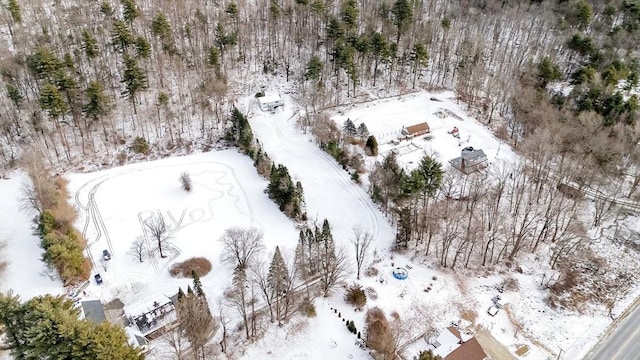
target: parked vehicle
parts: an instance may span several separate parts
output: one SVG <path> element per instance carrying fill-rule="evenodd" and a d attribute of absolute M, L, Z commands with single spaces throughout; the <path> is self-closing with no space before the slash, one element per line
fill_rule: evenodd
<path fill-rule="evenodd" d="M 103 281 L 103 280 L 100 274 L 96 274 L 94 277 L 97 284 L 101 284 Z"/>
<path fill-rule="evenodd" d="M 103 256 L 104 260 L 109 261 L 111 259 L 111 255 L 109 251 L 106 249 L 104 250 L 103 251 Z"/>

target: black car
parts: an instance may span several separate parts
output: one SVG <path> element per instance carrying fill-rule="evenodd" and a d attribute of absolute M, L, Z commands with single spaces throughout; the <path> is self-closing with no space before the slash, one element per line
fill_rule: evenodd
<path fill-rule="evenodd" d="M 103 280 L 100 274 L 96 274 L 94 277 L 95 279 L 97 284 L 101 284 L 103 281 Z"/>
<path fill-rule="evenodd" d="M 108 261 L 109 260 L 111 259 L 111 255 L 109 251 L 105 249 L 104 251 L 103 249 L 103 256 L 104 260 Z"/>

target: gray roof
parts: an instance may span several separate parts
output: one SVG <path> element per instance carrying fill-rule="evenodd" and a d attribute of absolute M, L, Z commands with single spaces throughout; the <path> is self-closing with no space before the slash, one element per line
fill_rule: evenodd
<path fill-rule="evenodd" d="M 92 300 L 88 301 L 83 301 L 81 304 L 84 315 L 86 319 L 98 324 L 106 320 L 106 315 L 105 317 L 104 309 L 102 303 L 98 300 Z"/>
<path fill-rule="evenodd" d="M 471 151 L 462 151 L 461 156 L 464 159 L 468 161 L 473 160 L 475 160 L 486 159 L 487 157 L 483 150 L 475 150 Z"/>
<path fill-rule="evenodd" d="M 145 345 L 149 343 L 148 342 L 146 338 L 142 336 L 136 335 L 134 335 L 135 338 L 139 346 Z"/>

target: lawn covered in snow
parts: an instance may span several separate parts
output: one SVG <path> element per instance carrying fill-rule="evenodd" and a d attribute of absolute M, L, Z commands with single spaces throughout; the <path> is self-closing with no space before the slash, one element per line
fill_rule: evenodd
<path fill-rule="evenodd" d="M 366 125 L 371 135 L 375 136 L 379 145 L 379 161 L 394 149 L 397 153 L 398 162 L 408 168 L 413 168 L 425 154 L 439 160 L 446 168 L 450 160 L 460 156 L 462 149 L 470 146 L 484 151 L 490 164 L 502 161 L 511 162 L 517 157 L 508 145 L 497 139 L 489 129 L 467 114 L 464 105 L 457 103 L 455 93 L 450 91 L 435 93 L 421 91 L 407 95 L 377 100 L 362 104 L 343 106 L 331 111 L 332 117 L 340 129 L 347 119 L 351 119 L 357 127 L 362 123 Z M 397 145 L 390 142 L 401 137 L 402 128 L 425 122 L 430 127 L 429 135 L 401 141 Z M 449 134 L 454 128 L 458 128 L 459 138 Z"/>
<path fill-rule="evenodd" d="M 186 288 L 191 279 L 175 279 L 167 272 L 171 264 L 195 257 L 206 257 L 212 264 L 212 271 L 201 279 L 211 305 L 221 298 L 222 290 L 230 284 L 232 269 L 220 263 L 221 245 L 218 240 L 226 228 L 234 226 L 246 227 L 253 226 L 263 231 L 265 245 L 269 250 L 279 246 L 289 248 L 295 245 L 298 235 L 290 220 L 282 215 L 263 191 L 267 184 L 255 171 L 249 158 L 233 150 L 226 150 L 135 164 L 87 174 L 68 174 L 69 190 L 80 213 L 76 227 L 83 231 L 88 242 L 88 251 L 94 265 L 94 273 L 100 273 L 105 282 L 99 286 L 92 280 L 86 296 L 108 301 L 117 297 L 125 303 L 125 309 L 134 315 L 150 302 L 176 293 L 179 286 Z M 128 252 L 134 239 L 143 234 L 143 225 L 149 218 L 162 214 L 172 234 L 171 242 L 176 249 L 164 259 L 146 256 L 142 263 Z M 182 189 L 178 180 L 182 172 L 188 173 L 192 180 L 192 189 L 189 193 Z M 111 252 L 113 258 L 106 262 L 101 260 L 104 248 Z"/>
<path fill-rule="evenodd" d="M 350 241 L 356 226 L 372 234 L 375 241 L 363 267 L 376 267 L 376 275 L 363 275 L 359 283 L 371 293 L 364 311 L 356 311 L 343 300 L 344 289 L 338 288 L 332 296 L 315 300 L 317 317 L 308 318 L 299 313 L 284 327 L 268 327 L 264 337 L 229 357 L 247 359 L 368 359 L 369 355 L 356 344 L 356 337 L 347 330 L 343 319 L 353 320 L 358 330 L 363 331 L 366 310 L 377 305 L 390 317 L 395 311 L 403 324 L 402 336 L 411 340 L 402 351 L 409 358 L 427 347 L 426 330 L 443 329 L 454 322 L 466 327 L 470 323 L 462 319 L 463 312 L 474 313 L 476 325 L 484 327 L 512 353 L 521 345 L 528 345 L 530 349 L 523 359 L 545 359 L 563 349 L 563 358 L 581 358 L 611 321 L 603 314 L 582 315 L 548 307 L 545 301 L 546 291 L 539 288 L 540 277 L 546 270 L 540 264 L 541 259 L 521 258 L 522 273 L 513 274 L 520 288 L 499 293 L 496 288 L 514 270 L 494 269 L 490 272 L 439 269 L 423 257 L 394 254 L 390 250 L 395 234 L 394 228 L 372 202 L 364 189 L 352 181 L 348 173 L 296 127 L 296 106 L 290 97 L 284 95 L 285 107 L 272 114 L 260 111 L 254 98 L 246 97 L 240 105 L 248 116 L 255 135 L 273 161 L 286 165 L 294 180 L 302 182 L 309 221 L 329 220 L 336 243 L 353 258 Z M 267 182 L 257 174 L 250 158 L 233 150 L 224 150 L 129 165 L 92 173 L 68 173 L 70 200 L 80 212 L 76 225 L 88 241 L 88 252 L 94 266 L 92 275 L 99 273 L 105 281 L 99 286 L 92 278 L 83 298 L 109 301 L 118 297 L 131 315 L 146 310 L 151 302 L 174 294 L 180 286 L 185 288 L 192 280 L 172 278 L 167 271 L 172 264 L 195 256 L 207 258 L 213 265 L 212 271 L 201 280 L 213 314 L 217 314 L 224 289 L 230 285 L 232 268 L 220 263 L 221 244 L 217 241 L 224 230 L 232 226 L 256 226 L 264 232 L 266 262 L 276 245 L 291 255 L 298 241 L 298 231 L 292 221 L 284 216 L 264 192 Z M 394 148 L 410 147 L 413 151 L 397 157 L 408 168 L 427 153 L 445 164 L 467 146 L 483 149 L 492 164 L 517 160 L 517 155 L 479 122 L 465 114 L 464 107 L 453 100 L 454 93 L 419 93 L 336 109 L 333 117 L 340 126 L 348 117 L 357 125 L 363 121 L 380 142 L 381 157 Z M 32 233 L 32 214 L 19 211 L 20 187 L 25 175 L 14 172 L 8 180 L 0 180 L 0 214 L 4 220 L 0 229 L 0 238 L 6 245 L 0 252 L 0 261 L 9 261 L 7 271 L 0 277 L 2 290 L 12 288 L 25 298 L 44 293 L 63 293 L 61 285 L 44 274 L 45 267 L 39 259 L 39 238 Z M 143 222 L 161 213 L 170 227 L 175 250 L 163 259 L 146 257 L 141 264 L 129 251 L 132 242 L 143 233 Z M 430 141 L 421 137 L 394 145 L 381 142 L 396 136 L 402 128 L 424 121 L 432 128 Z M 491 317 L 486 311 L 498 294 L 512 315 L 503 310 Z M 194 185 L 190 193 L 180 187 L 179 178 L 182 172 L 189 173 Z M 350 262 L 344 284 L 355 283 L 355 264 Z M 407 280 L 398 280 L 392 274 L 399 266 L 408 272 Z M 460 129 L 460 140 L 447 133 L 454 125 Z M 104 249 L 111 251 L 111 261 L 101 261 Z M 442 118 L 434 115 L 444 109 L 448 115 Z M 513 324 L 514 319 L 524 330 L 517 331 Z"/>

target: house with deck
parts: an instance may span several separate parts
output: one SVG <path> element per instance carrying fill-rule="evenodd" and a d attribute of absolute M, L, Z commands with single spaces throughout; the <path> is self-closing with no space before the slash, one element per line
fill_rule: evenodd
<path fill-rule="evenodd" d="M 488 165 L 488 159 L 486 155 L 483 150 L 479 149 L 475 149 L 472 147 L 465 147 L 461 152 L 461 156 L 453 159 L 449 161 L 452 166 L 460 171 L 465 174 L 469 174 L 480 170 L 484 168 Z"/>

